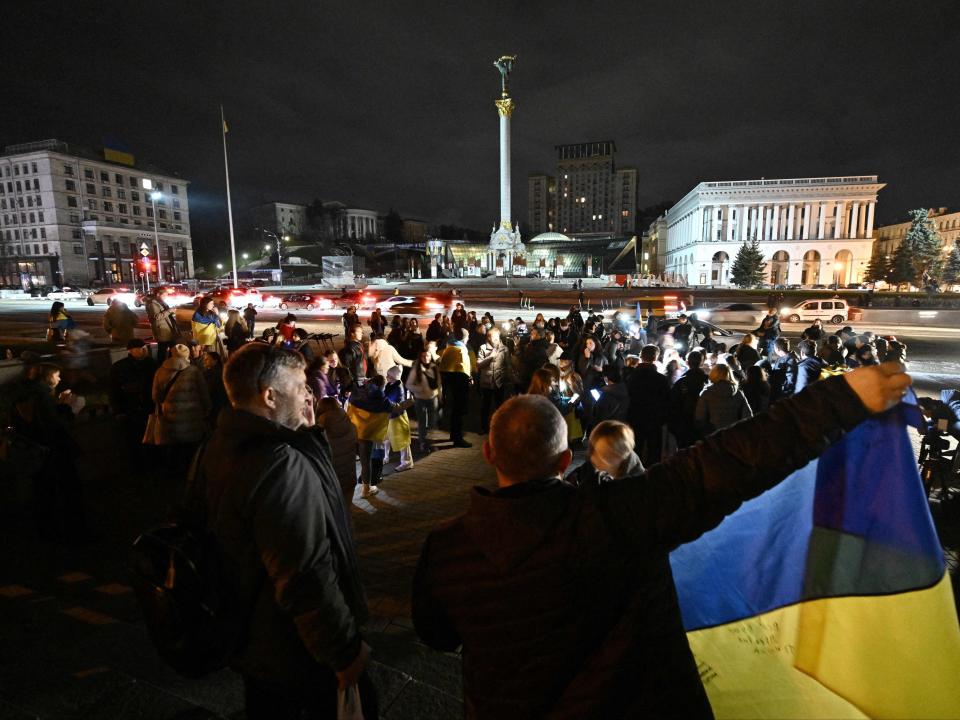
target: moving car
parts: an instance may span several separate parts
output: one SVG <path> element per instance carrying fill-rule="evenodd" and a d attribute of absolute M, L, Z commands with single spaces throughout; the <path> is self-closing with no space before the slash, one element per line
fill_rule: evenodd
<path fill-rule="evenodd" d="M 416 302 L 417 298 L 413 296 L 408 296 L 394 295 L 384 300 L 377 302 L 376 306 L 383 314 L 394 313 L 393 307 L 397 305 L 407 305 Z"/>
<path fill-rule="evenodd" d="M 206 296 L 213 298 L 217 306 L 221 308 L 234 308 L 241 309 L 245 308 L 248 303 L 252 303 L 256 309 L 262 306 L 262 299 L 259 290 L 255 288 L 241 287 L 235 288 L 228 286 L 221 286 L 209 291 Z"/>
<path fill-rule="evenodd" d="M 136 307 L 141 307 L 148 296 L 157 294 L 161 289 L 165 288 L 167 292 L 164 298 L 167 305 L 172 306 L 193 300 L 196 294 L 184 287 L 179 285 L 164 285 L 153 288 L 148 292 L 138 291 L 136 294 L 134 303 Z"/>
<path fill-rule="evenodd" d="M 129 306 L 135 305 L 136 297 L 136 293 L 129 288 L 121 287 L 111 287 L 109 288 L 102 288 L 87 296 L 86 301 L 89 306 L 100 305 L 109 305 L 116 300 L 120 300 Z"/>
<path fill-rule="evenodd" d="M 345 290 L 341 296 L 335 300 L 336 307 L 347 308 L 351 306 L 356 306 L 358 310 L 372 308 L 376 302 L 376 296 L 371 292 L 364 290 Z"/>
<path fill-rule="evenodd" d="M 766 308 L 759 305 L 748 303 L 733 303 L 714 308 L 698 308 L 687 311 L 691 313 L 696 313 L 701 320 L 709 320 L 716 323 L 735 323 L 758 326 L 767 313 Z"/>
<path fill-rule="evenodd" d="M 838 298 L 834 298 L 827 300 L 806 300 L 793 307 L 785 307 L 780 310 L 782 320 L 788 322 L 811 322 L 818 318 L 825 322 L 830 322 L 834 324 L 840 324 L 848 320 L 849 308 L 845 300 Z"/>
<path fill-rule="evenodd" d="M 441 299 L 430 296 L 428 297 L 407 297 L 405 302 L 394 303 L 389 310 L 390 314 L 401 315 L 428 316 L 445 310 L 445 304 Z"/>
<path fill-rule="evenodd" d="M 301 310 L 328 310 L 333 308 L 333 301 L 329 298 L 321 295 L 310 293 L 295 293 L 280 296 L 277 306 L 282 311 L 298 309 Z"/>

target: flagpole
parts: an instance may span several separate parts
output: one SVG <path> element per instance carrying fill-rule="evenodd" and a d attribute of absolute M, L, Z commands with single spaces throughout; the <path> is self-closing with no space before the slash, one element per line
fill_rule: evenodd
<path fill-rule="evenodd" d="M 238 279 L 234 230 L 232 218 L 232 208 L 230 188 L 226 138 L 227 129 L 224 117 L 222 104 L 220 105 L 221 119 L 221 126 L 223 143 L 225 175 L 226 191 L 231 252 L 233 283 L 235 290 L 238 286 Z"/>

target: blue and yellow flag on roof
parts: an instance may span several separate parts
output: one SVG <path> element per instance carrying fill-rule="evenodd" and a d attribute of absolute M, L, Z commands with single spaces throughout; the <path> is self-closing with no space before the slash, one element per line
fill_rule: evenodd
<path fill-rule="evenodd" d="M 771 490 L 746 504 L 712 531 L 673 552 L 671 559 L 684 625 L 714 712 L 720 718 L 960 718 L 960 631 L 949 578 L 907 433 L 906 420 L 911 408 L 903 404 L 882 416 L 866 421 L 821 456 Z"/>

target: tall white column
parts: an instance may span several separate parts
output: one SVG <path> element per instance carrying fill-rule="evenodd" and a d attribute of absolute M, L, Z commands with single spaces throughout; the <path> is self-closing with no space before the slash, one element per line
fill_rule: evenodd
<path fill-rule="evenodd" d="M 765 227 L 766 207 L 760 204 L 757 209 L 757 215 L 758 219 L 757 226 L 757 237 L 760 242 L 764 240 Z"/>
<path fill-rule="evenodd" d="M 827 211 L 827 205 L 824 203 L 820 203 L 818 207 L 819 216 L 817 238 L 820 239 L 825 239 L 825 223 Z"/>
<path fill-rule="evenodd" d="M 867 211 L 865 205 L 859 215 L 858 228 L 858 237 L 862 238 L 866 237 L 865 232 Z"/>
<path fill-rule="evenodd" d="M 510 156 L 510 114 L 501 110 L 500 115 L 500 202 L 501 226 L 509 228 L 511 220 L 511 179 Z"/>
<path fill-rule="evenodd" d="M 791 203 L 788 207 L 787 218 L 787 227 L 786 240 L 793 240 L 795 231 L 795 204 Z"/>
<path fill-rule="evenodd" d="M 741 209 L 739 241 L 743 242 L 747 240 L 747 232 L 749 220 L 749 206 L 745 205 Z"/>
<path fill-rule="evenodd" d="M 772 228 L 772 240 L 779 240 L 780 216 L 780 212 L 781 212 L 779 204 L 775 204 L 773 209 Z"/>
<path fill-rule="evenodd" d="M 844 203 L 841 201 L 836 202 L 834 234 L 833 235 L 834 239 L 840 239 L 842 236 L 842 231 L 844 207 Z"/>
<path fill-rule="evenodd" d="M 804 205 L 804 214 L 802 234 L 802 240 L 809 240 L 810 234 L 810 229 L 812 210 L 812 205 L 808 203 Z"/>
<path fill-rule="evenodd" d="M 869 202 L 867 210 L 867 218 L 865 232 L 865 236 L 867 239 L 872 238 L 873 230 L 875 206 L 876 202 Z"/>
<path fill-rule="evenodd" d="M 853 202 L 851 210 L 850 225 L 849 229 L 850 233 L 848 237 L 853 238 L 858 238 L 858 215 L 860 202 Z"/>
<path fill-rule="evenodd" d="M 691 240 L 695 243 L 702 241 L 703 227 L 703 219 L 704 209 L 701 205 L 696 211 L 694 215 L 692 231 L 693 231 Z"/>

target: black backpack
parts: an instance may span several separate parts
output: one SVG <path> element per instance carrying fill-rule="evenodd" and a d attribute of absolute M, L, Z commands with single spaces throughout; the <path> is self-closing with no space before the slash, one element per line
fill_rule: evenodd
<path fill-rule="evenodd" d="M 195 454 L 188 476 L 186 499 L 171 522 L 154 527 L 141 534 L 133 544 L 131 562 L 133 585 L 151 638 L 162 659 L 182 676 L 198 678 L 225 667 L 241 642 L 248 613 L 242 610 L 239 595 L 224 578 L 222 556 L 216 537 L 206 529 L 205 484 L 200 468 L 204 445 Z"/>

